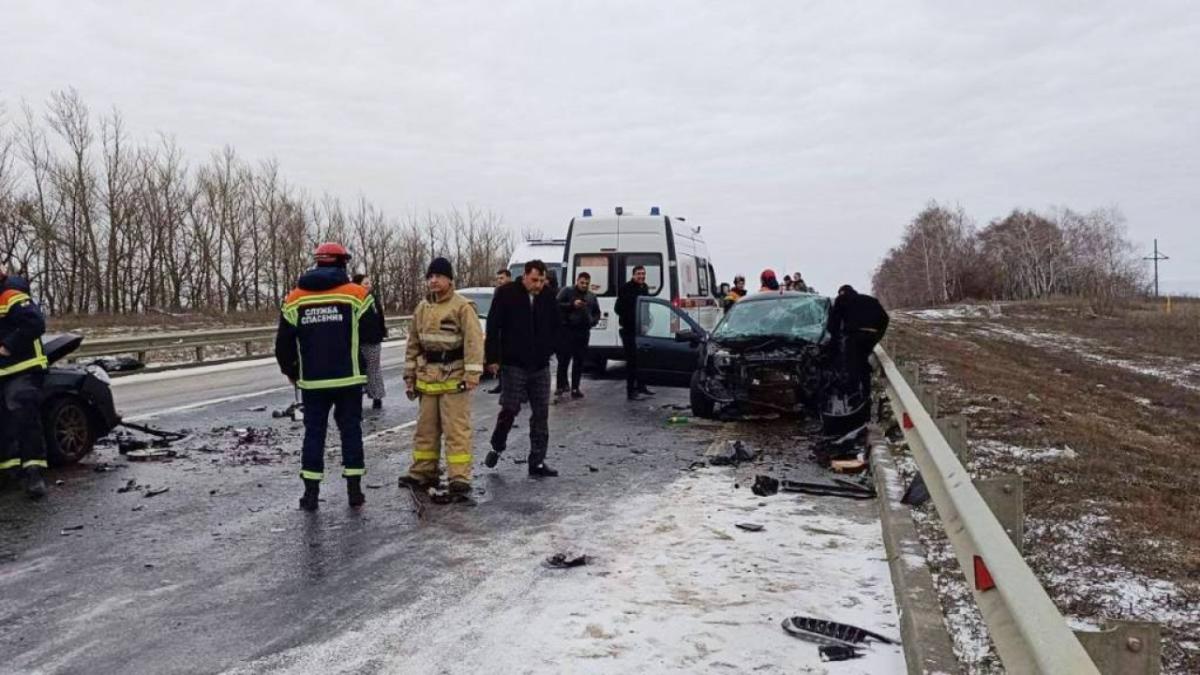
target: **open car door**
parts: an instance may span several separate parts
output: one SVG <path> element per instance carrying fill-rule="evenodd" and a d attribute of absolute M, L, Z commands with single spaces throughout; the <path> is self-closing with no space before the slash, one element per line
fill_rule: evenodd
<path fill-rule="evenodd" d="M 640 297 L 637 314 L 638 377 L 646 384 L 685 387 L 689 386 L 692 374 L 699 365 L 700 346 L 706 335 L 704 329 L 684 312 L 661 298 Z"/>

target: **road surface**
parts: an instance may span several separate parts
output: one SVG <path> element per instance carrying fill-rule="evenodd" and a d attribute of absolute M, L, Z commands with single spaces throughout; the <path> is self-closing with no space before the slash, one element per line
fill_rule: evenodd
<path fill-rule="evenodd" d="M 896 610 L 873 503 L 789 495 L 758 498 L 747 489 L 756 471 L 812 480 L 823 473 L 804 459 L 812 436 L 796 425 L 752 423 L 667 426 L 664 421 L 686 402 L 686 392 L 666 390 L 647 402 L 627 403 L 621 379 L 584 382 L 588 398 L 553 408 L 550 462 L 563 473 L 558 479 L 534 480 L 526 477 L 527 417 L 523 414 L 499 468 L 486 470 L 477 452 L 476 505 L 430 506 L 421 515 L 394 480 L 407 467 L 415 406 L 399 395 L 398 348 L 387 351 L 389 397 L 384 411 L 366 414 L 368 504 L 360 511 L 349 510 L 332 451 L 319 513 L 298 511 L 298 424 L 269 416 L 293 397 L 271 364 L 126 378 L 115 386 L 118 406 L 129 416 L 193 434 L 178 446 L 186 455 L 164 463 L 127 463 L 110 444 L 80 465 L 56 473 L 50 498 L 34 505 L 12 491 L 0 495 L 0 672 L 181 673 L 767 672 L 903 673 L 899 649 L 875 647 L 864 660 L 821 664 L 815 646 L 784 634 L 778 623 L 791 614 L 816 615 L 897 634 Z M 773 455 L 768 461 L 740 469 L 695 466 L 708 447 L 742 437 Z M 475 398 L 476 448 L 485 448 L 497 398 L 480 392 Z M 541 562 L 555 552 L 589 554 L 590 565 L 569 570 L 547 570 Z M 766 526 L 755 534 L 734 527 L 745 520 Z"/>

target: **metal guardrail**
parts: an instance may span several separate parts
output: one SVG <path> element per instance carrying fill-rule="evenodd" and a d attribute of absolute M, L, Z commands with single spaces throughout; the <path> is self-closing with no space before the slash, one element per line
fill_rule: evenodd
<path fill-rule="evenodd" d="M 134 354 L 144 363 L 148 352 L 190 349 L 195 349 L 195 363 L 205 362 L 205 348 L 210 346 L 236 344 L 243 344 L 243 358 L 254 358 L 253 344 L 275 339 L 277 325 L 255 327 L 153 334 L 149 335 L 86 340 L 71 357 L 71 361 L 102 356 Z M 385 321 L 389 328 L 400 328 L 407 324 L 412 316 L 387 317 Z"/>
<path fill-rule="evenodd" d="M 876 347 L 875 355 L 883 369 L 892 406 L 961 567 L 971 587 L 1000 659 L 1009 673 L 1080 674 L 1097 675 L 1101 672 L 1024 560 L 1013 541 L 973 483 L 970 476 L 937 425 L 895 363 L 881 347 Z"/>

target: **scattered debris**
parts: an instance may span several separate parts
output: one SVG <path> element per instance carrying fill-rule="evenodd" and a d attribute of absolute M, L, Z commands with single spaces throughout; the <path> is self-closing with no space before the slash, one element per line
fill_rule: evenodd
<path fill-rule="evenodd" d="M 568 553 L 557 553 L 545 560 L 545 565 L 550 568 L 561 569 L 583 566 L 589 564 L 590 558 L 586 555 L 581 554 L 576 556 Z"/>
<path fill-rule="evenodd" d="M 763 475 L 756 475 L 754 484 L 751 489 L 754 494 L 758 496 L 770 496 L 775 494 L 779 491 L 780 485 L 780 481 L 769 476 Z"/>
<path fill-rule="evenodd" d="M 144 497 L 147 498 L 153 497 L 168 492 L 170 488 L 168 487 L 164 487 L 162 488 L 149 488 L 145 493 Z"/>
<path fill-rule="evenodd" d="M 286 528 L 278 527 L 274 528 L 271 528 L 270 531 L 272 533 L 282 533 L 286 531 Z"/>
<path fill-rule="evenodd" d="M 835 473 L 856 474 L 864 472 L 869 466 L 864 460 L 857 458 L 852 459 L 845 459 L 831 460 L 830 467 Z"/>
<path fill-rule="evenodd" d="M 144 510 L 145 506 L 143 505 L 137 505 L 131 508 L 132 512 L 136 512 Z"/>
<path fill-rule="evenodd" d="M 752 461 L 757 457 L 757 452 L 747 447 L 742 440 L 730 440 L 723 446 L 711 446 L 706 454 L 709 464 L 715 466 L 735 465 L 743 462 Z"/>
<path fill-rule="evenodd" d="M 146 448 L 130 450 L 124 453 L 130 461 L 158 461 L 172 459 L 179 455 L 175 450 L 164 447 L 157 448 Z"/>
<path fill-rule="evenodd" d="M 143 369 L 145 364 L 130 356 L 105 356 L 79 362 L 84 366 L 96 366 L 108 373 L 117 372 L 130 372 Z"/>
<path fill-rule="evenodd" d="M 929 492 L 921 474 L 918 473 L 913 479 L 906 490 L 900 502 L 902 504 L 914 507 L 918 507 L 927 502 L 930 498 Z"/>
<path fill-rule="evenodd" d="M 847 624 L 807 617 L 796 616 L 783 619 L 782 627 L 788 634 L 824 646 L 838 646 L 854 648 L 869 641 L 875 641 L 887 644 L 896 644 L 897 642 L 871 631 Z"/>
<path fill-rule="evenodd" d="M 65 485 L 65 481 L 61 479 L 59 479 L 55 481 L 55 485 L 58 486 L 63 486 Z"/>
<path fill-rule="evenodd" d="M 690 420 L 687 416 L 676 415 L 668 418 L 666 423 L 670 426 L 677 426 L 684 425 L 688 424 Z"/>
<path fill-rule="evenodd" d="M 96 473 L 104 473 L 116 470 L 119 466 L 115 466 L 104 462 L 94 466 L 93 471 Z"/>
<path fill-rule="evenodd" d="M 594 473 L 599 472 L 599 468 L 589 464 L 587 467 L 588 471 Z"/>
<path fill-rule="evenodd" d="M 838 662 L 861 658 L 866 654 L 857 648 L 840 645 L 827 645 L 825 646 L 820 646 L 818 650 L 821 660 L 825 662 Z"/>
<path fill-rule="evenodd" d="M 72 532 L 80 531 L 84 529 L 84 525 L 80 524 L 82 525 L 77 525 L 65 527 L 61 530 L 60 534 L 63 536 L 68 536 Z"/>
<path fill-rule="evenodd" d="M 129 479 L 123 487 L 117 489 L 117 493 L 127 493 L 136 490 L 138 487 L 136 479 Z"/>
<path fill-rule="evenodd" d="M 380 489 L 384 487 L 384 485 L 383 484 L 375 483 L 369 483 L 365 485 L 369 489 Z"/>
<path fill-rule="evenodd" d="M 680 411 L 690 411 L 690 405 L 676 404 L 665 404 L 660 407 L 665 410 Z"/>
<path fill-rule="evenodd" d="M 263 405 L 259 405 L 257 406 L 253 406 L 247 409 L 248 412 L 264 412 L 267 410 L 267 406 Z"/>
<path fill-rule="evenodd" d="M 736 523 L 734 526 L 745 531 L 752 532 L 760 532 L 765 529 L 764 525 L 755 523 Z"/>
<path fill-rule="evenodd" d="M 792 492 L 817 496 L 837 496 L 860 500 L 874 499 L 876 495 L 874 488 L 869 484 L 860 484 L 835 478 L 835 484 L 801 482 L 786 480 L 780 481 L 780 489 L 786 492 Z"/>

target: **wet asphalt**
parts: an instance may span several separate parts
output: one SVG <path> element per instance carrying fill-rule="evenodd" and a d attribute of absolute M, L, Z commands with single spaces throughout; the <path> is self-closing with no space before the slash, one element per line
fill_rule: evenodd
<path fill-rule="evenodd" d="M 255 661 L 354 630 L 372 616 L 409 605 L 428 615 L 454 611 L 455 596 L 488 580 L 488 565 L 475 564 L 468 553 L 502 534 L 538 529 L 565 517 L 617 509 L 623 496 L 661 489 L 701 456 L 718 432 L 711 426 L 668 426 L 665 420 L 687 404 L 686 390 L 660 389 L 657 397 L 637 404 L 625 401 L 619 372 L 610 372 L 609 379 L 584 381 L 588 399 L 552 407 L 550 463 L 563 473 L 558 479 L 531 480 L 520 461 L 528 451 L 527 411 L 522 414 L 498 469 L 486 470 L 481 462 L 497 407 L 497 396 L 477 392 L 472 416 L 476 434 L 475 505 L 428 505 L 419 516 L 409 492 L 396 487 L 396 479 L 408 466 L 415 406 L 404 399 L 394 358 L 386 373 L 390 394 L 383 411 L 365 413 L 367 506 L 358 511 L 347 507 L 335 449 L 329 455 L 321 509 L 313 515 L 297 510 L 300 424 L 269 414 L 291 402 L 292 394 L 272 368 L 222 371 L 199 378 L 163 379 L 116 387 L 118 407 L 151 425 L 192 433 L 175 447 L 184 455 L 167 462 L 129 462 L 106 444 L 79 465 L 53 472 L 49 499 L 35 505 L 11 490 L 0 495 L 0 672 L 113 673 L 204 673 L 243 668 L 256 671 Z M 551 552 L 511 550 L 534 565 Z M 254 429 L 255 442 L 238 444 L 246 429 Z"/>

